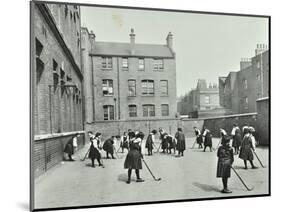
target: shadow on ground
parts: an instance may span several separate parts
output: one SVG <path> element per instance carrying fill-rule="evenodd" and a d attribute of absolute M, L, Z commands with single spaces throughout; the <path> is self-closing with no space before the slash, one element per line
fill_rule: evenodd
<path fill-rule="evenodd" d="M 209 192 L 214 192 L 212 191 L 220 192 L 220 190 L 216 187 L 211 185 L 199 183 L 198 182 L 194 182 L 193 185 L 199 188 L 204 191 Z"/>

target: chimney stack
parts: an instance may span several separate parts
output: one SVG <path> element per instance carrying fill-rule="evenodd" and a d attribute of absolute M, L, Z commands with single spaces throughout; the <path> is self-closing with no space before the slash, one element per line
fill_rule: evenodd
<path fill-rule="evenodd" d="M 130 42 L 131 44 L 135 44 L 135 37 L 134 30 L 135 29 L 131 28 L 130 38 Z"/>
<path fill-rule="evenodd" d="M 240 70 L 246 69 L 247 67 L 251 66 L 251 59 L 249 58 L 241 58 L 240 65 Z"/>
<path fill-rule="evenodd" d="M 172 50 L 173 48 L 173 36 L 171 32 L 169 32 L 166 39 L 166 43 L 168 47 Z"/>
<path fill-rule="evenodd" d="M 267 46 L 268 45 L 262 44 L 257 44 L 257 47 L 255 51 L 255 55 L 256 55 L 260 54 L 264 52 L 268 49 Z"/>

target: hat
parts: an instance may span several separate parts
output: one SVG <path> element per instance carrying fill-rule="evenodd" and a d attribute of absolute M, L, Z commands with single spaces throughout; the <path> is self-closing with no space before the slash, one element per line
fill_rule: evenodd
<path fill-rule="evenodd" d="M 99 133 L 98 131 L 95 135 L 95 137 L 97 137 L 101 135 L 100 131 Z"/>
<path fill-rule="evenodd" d="M 155 130 L 152 130 L 152 133 L 155 134 L 157 133 L 157 130 L 153 129 Z"/>
<path fill-rule="evenodd" d="M 251 126 L 250 125 L 249 130 L 251 133 L 255 132 L 255 129 Z"/>

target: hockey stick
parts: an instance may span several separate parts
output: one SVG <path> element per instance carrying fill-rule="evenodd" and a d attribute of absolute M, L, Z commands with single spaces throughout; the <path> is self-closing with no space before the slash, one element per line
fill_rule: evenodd
<path fill-rule="evenodd" d="M 257 154 L 254 150 L 253 152 L 258 160 L 262 167 L 265 168 L 265 167 L 262 163 Z"/>
<path fill-rule="evenodd" d="M 89 148 L 85 155 L 83 159 L 79 159 L 82 161 L 86 161 L 84 160 L 86 159 L 89 152 L 90 152 L 90 148 Z"/>
<path fill-rule="evenodd" d="M 189 149 L 194 149 L 194 147 L 197 141 L 197 140 L 196 138 L 191 148 Z"/>
<path fill-rule="evenodd" d="M 254 188 L 255 187 L 250 188 L 248 187 L 240 176 L 235 169 L 231 166 L 231 168 L 240 180 L 245 187 L 248 191 L 252 191 Z"/>
<path fill-rule="evenodd" d="M 153 174 L 149 167 L 143 158 L 142 159 L 142 160 L 144 163 L 146 167 L 154 179 L 155 181 L 159 181 L 162 179 L 160 178 L 156 178 Z"/>

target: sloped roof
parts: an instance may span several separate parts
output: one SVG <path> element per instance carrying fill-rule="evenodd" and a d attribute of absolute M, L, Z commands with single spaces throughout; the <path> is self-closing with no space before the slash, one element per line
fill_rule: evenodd
<path fill-rule="evenodd" d="M 99 55 L 104 56 L 126 56 L 130 57 L 134 56 L 143 57 L 151 57 L 158 58 L 156 57 L 169 58 L 174 58 L 174 54 L 170 49 L 169 47 L 165 45 L 147 44 L 133 44 L 127 43 L 107 42 L 94 42 L 93 49 L 91 53 L 91 55 L 95 55 L 95 56 Z"/>

